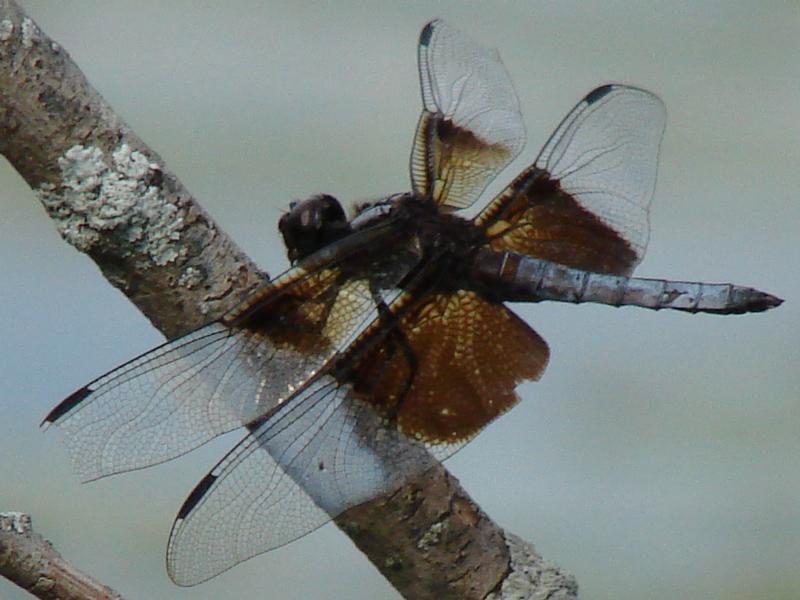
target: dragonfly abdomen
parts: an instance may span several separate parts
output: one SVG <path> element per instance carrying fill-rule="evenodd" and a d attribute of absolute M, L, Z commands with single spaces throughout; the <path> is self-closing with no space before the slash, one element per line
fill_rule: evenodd
<path fill-rule="evenodd" d="M 489 290 L 493 297 L 506 301 L 557 301 L 575 303 L 593 302 L 615 306 L 637 306 L 654 310 L 671 309 L 694 313 L 735 314 L 763 311 L 781 304 L 781 299 L 755 289 L 732 284 L 678 281 L 632 277 L 623 275 L 596 273 L 568 267 L 560 264 L 510 252 L 494 252 L 483 249 L 476 258 L 473 273 L 483 288 Z"/>

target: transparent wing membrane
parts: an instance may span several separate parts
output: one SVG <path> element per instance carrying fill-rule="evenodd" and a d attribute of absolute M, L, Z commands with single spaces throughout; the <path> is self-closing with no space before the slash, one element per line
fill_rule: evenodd
<path fill-rule="evenodd" d="M 372 408 L 354 397 L 349 387 L 338 383 L 332 377 L 323 377 L 291 403 L 279 409 L 275 415 L 249 434 L 198 486 L 179 513 L 169 540 L 167 559 L 169 575 L 180 585 L 193 585 L 210 578 L 244 560 L 294 540 L 319 526 L 347 509 L 398 487 L 411 478 L 423 472 L 457 449 L 455 444 L 439 448 L 435 458 L 424 447 L 385 425 Z"/>

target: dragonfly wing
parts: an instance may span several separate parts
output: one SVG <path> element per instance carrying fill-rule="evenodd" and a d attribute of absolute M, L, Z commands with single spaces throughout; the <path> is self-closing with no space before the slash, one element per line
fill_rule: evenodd
<path fill-rule="evenodd" d="M 523 148 L 526 135 L 517 97 L 509 76 L 496 50 L 484 48 L 459 31 L 440 20 L 434 20 L 425 26 L 420 36 L 418 54 L 423 110 L 418 124 L 410 162 L 413 191 L 432 198 L 437 204 L 454 209 L 464 208 L 473 204 L 492 180 Z"/>
<path fill-rule="evenodd" d="M 535 163 L 518 177 L 477 216 L 476 224 L 486 226 L 492 249 L 512 251 L 590 271 L 628 275 L 643 257 L 649 237 L 649 208 L 655 185 L 659 147 L 665 125 L 666 111 L 660 99 L 647 91 L 620 85 L 608 85 L 593 90 L 565 118 L 545 145 Z"/>
<path fill-rule="evenodd" d="M 252 296 L 225 318 L 149 352 L 90 383 L 62 402 L 45 418 L 44 425 L 56 425 L 64 434 L 76 470 L 83 481 L 157 464 L 180 455 L 225 432 L 263 417 L 294 393 L 302 384 L 324 369 L 377 318 L 375 299 L 367 279 L 341 280 L 338 267 L 331 265 L 307 274 L 299 266 Z M 385 296 L 391 302 L 391 290 Z"/>

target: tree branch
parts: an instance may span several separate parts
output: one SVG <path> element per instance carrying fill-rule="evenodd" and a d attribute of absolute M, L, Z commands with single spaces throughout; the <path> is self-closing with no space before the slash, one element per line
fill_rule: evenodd
<path fill-rule="evenodd" d="M 125 294 L 167 338 L 177 337 L 223 314 L 262 282 L 265 276 L 213 222 L 153 150 L 142 142 L 90 85 L 65 51 L 50 38 L 12 0 L 0 0 L 0 150 L 36 193 L 64 239 L 95 261 L 107 279 Z M 441 465 L 392 494 L 353 508 L 335 520 L 403 596 L 410 598 L 576 598 L 578 588 L 573 578 L 542 559 L 529 545 L 500 529 L 485 515 Z"/>

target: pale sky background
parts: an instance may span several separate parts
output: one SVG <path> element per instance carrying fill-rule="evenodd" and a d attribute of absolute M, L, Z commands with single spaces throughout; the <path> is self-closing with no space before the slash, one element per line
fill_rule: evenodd
<path fill-rule="evenodd" d="M 327 191 L 347 203 L 408 189 L 408 154 L 420 106 L 414 45 L 424 22 L 438 15 L 501 53 L 518 91 L 528 130 L 529 146 L 489 191 L 497 191 L 528 163 L 565 113 L 595 85 L 616 81 L 647 88 L 662 97 L 669 108 L 647 254 L 638 275 L 736 283 L 762 288 L 786 299 L 784 306 L 767 314 L 729 317 L 552 304 L 516 307 L 550 344 L 553 358 L 542 382 L 522 387 L 523 401 L 447 464 L 486 512 L 578 578 L 583 598 L 595 600 L 700 598 L 734 600 L 800 598 L 800 397 L 800 3 L 788 2 L 406 2 L 400 3 L 140 2 L 22 1 L 33 18 L 68 51 L 112 106 L 164 159 L 224 229 L 262 266 L 275 274 L 287 266 L 275 224 L 289 201 Z M 390 599 L 398 596 L 344 535 L 330 525 L 280 550 L 260 556 L 197 588 L 179 589 L 167 579 L 163 558 L 170 525 L 186 494 L 241 435 L 239 431 L 172 463 L 86 485 L 79 485 L 57 432 L 41 434 L 37 423 L 63 396 L 163 339 L 120 293 L 108 286 L 90 260 L 62 242 L 30 190 L 8 164 L 0 160 L 0 452 L 0 509 L 31 512 L 35 526 L 68 558 L 130 598 Z M 0 580 L 0 598 L 28 597 Z"/>

